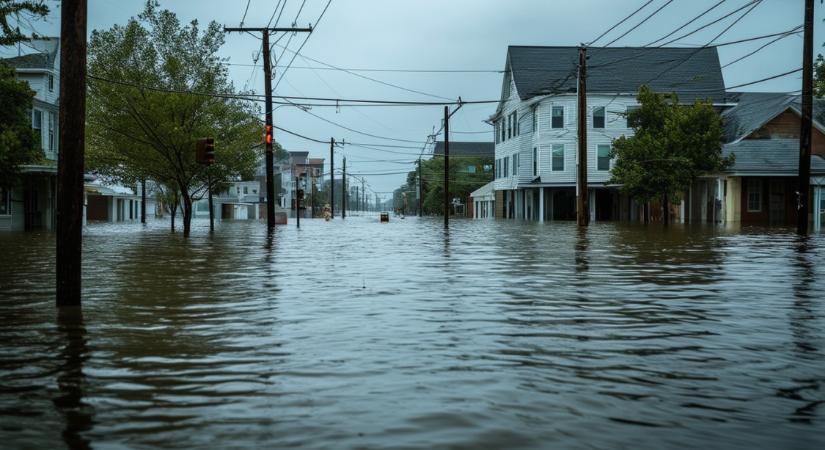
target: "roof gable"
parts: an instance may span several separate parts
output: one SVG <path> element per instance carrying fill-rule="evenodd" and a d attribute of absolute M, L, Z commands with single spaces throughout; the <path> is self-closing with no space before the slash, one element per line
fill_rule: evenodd
<path fill-rule="evenodd" d="M 646 84 L 657 92 L 677 92 L 685 102 L 708 98 L 719 103 L 724 102 L 725 90 L 716 47 L 698 48 L 675 48 L 609 47 L 588 49 L 588 67 L 587 90 L 593 93 L 622 93 L 635 94 L 641 85 Z M 577 85 L 578 47 L 549 47 L 509 46 L 508 51 L 508 60 L 520 98 L 524 100 L 540 95 L 576 92 Z"/>
<path fill-rule="evenodd" d="M 729 98 L 738 104 L 722 113 L 725 130 L 725 142 L 738 142 L 750 136 L 764 127 L 779 116 L 789 110 L 800 117 L 800 110 L 801 96 L 782 93 L 754 92 L 738 92 L 729 94 Z M 814 127 L 820 132 L 825 133 L 823 122 L 825 118 L 825 100 L 815 99 L 813 103 L 813 115 Z"/>

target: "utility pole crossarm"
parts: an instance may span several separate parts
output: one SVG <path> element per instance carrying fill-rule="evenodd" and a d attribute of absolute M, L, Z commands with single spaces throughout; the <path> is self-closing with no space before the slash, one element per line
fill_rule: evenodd
<path fill-rule="evenodd" d="M 306 28 L 282 27 L 269 27 L 271 28 L 263 27 L 223 27 L 224 32 L 259 32 L 263 33 L 284 32 L 313 32 L 313 28 L 310 26 Z"/>

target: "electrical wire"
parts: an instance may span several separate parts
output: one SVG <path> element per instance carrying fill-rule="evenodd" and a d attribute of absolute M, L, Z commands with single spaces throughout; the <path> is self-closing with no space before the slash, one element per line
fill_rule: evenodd
<path fill-rule="evenodd" d="M 607 44 L 603 47 L 608 47 L 631 32 L 638 28 L 648 20 L 657 14 L 674 1 L 672 0 L 668 0 L 667 2 L 658 8 L 633 27 L 628 30 L 624 33 Z"/>
<path fill-rule="evenodd" d="M 642 47 L 648 47 L 669 37 L 688 26 L 700 18 L 704 16 L 719 6 L 723 4 L 726 0 L 720 0 L 720 1 L 693 18 L 687 22 L 664 36 L 649 43 Z"/>
<path fill-rule="evenodd" d="M 586 45 L 591 46 L 596 42 L 613 30 L 628 20 L 647 6 L 654 1 L 653 0 L 649 0 L 636 10 L 615 24 L 596 38 Z"/>
<path fill-rule="evenodd" d="M 312 32 L 306 34 L 306 36 L 302 44 L 294 54 L 286 68 L 283 71 L 280 77 L 273 87 L 273 91 L 278 87 L 280 83 L 283 79 L 297 56 L 301 51 L 308 41 L 312 34 Z M 318 28 L 317 27 L 323 18 L 333 0 L 328 0 L 326 5 L 322 11 L 319 17 L 316 21 L 314 28 Z"/>

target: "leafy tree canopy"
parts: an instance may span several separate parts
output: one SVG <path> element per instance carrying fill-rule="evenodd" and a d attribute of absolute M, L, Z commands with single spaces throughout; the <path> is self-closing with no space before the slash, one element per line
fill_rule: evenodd
<path fill-rule="evenodd" d="M 203 30 L 195 20 L 183 26 L 172 11 L 158 9 L 156 2 L 149 0 L 140 16 L 110 29 L 93 31 L 89 46 L 89 73 L 91 82 L 88 102 L 89 168 L 97 173 L 128 183 L 147 178 L 177 189 L 181 194 L 185 236 L 189 231 L 193 201 L 202 197 L 211 183 L 216 188 L 228 180 L 252 177 L 260 159 L 262 129 L 256 105 L 238 98 L 234 87 L 228 79 L 226 64 L 216 55 L 225 39 L 220 24 L 212 22 Z M 212 136 L 215 140 L 216 163 L 207 169 L 196 162 L 196 140 Z"/>
<path fill-rule="evenodd" d="M 675 92 L 668 97 L 651 91 L 647 86 L 641 86 L 637 97 L 640 107 L 628 113 L 628 122 L 635 133 L 631 136 L 622 136 L 614 141 L 610 157 L 615 158 L 611 183 L 620 184 L 623 190 L 638 200 L 647 201 L 661 197 L 674 197 L 688 189 L 690 182 L 698 176 L 724 170 L 733 164 L 733 157 L 723 157 L 721 153 L 723 132 L 721 119 L 710 103 L 698 101 L 692 105 L 681 105 Z"/>

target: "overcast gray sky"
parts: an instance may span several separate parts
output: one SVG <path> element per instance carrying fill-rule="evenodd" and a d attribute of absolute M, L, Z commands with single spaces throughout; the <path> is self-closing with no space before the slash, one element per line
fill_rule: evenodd
<path fill-rule="evenodd" d="M 300 54 L 343 68 L 392 69 L 449 69 L 499 71 L 503 69 L 507 45 L 574 45 L 590 41 L 648 0 L 333 0 L 328 10 Z M 379 84 L 341 71 L 306 69 L 320 64 L 297 58 L 276 91 L 278 95 L 428 101 L 434 98 Z M 311 112 L 350 128 L 374 135 L 420 142 L 440 123 L 442 107 L 431 106 L 411 108 L 314 108 Z M 442 97 L 470 100 L 499 98 L 502 74 L 493 72 L 454 73 L 357 72 L 385 82 Z M 745 83 L 800 67 L 802 50 L 801 34 L 783 39 L 748 58 L 723 70 L 726 86 Z M 784 31 L 802 23 L 804 0 L 765 0 L 718 40 L 725 41 Z M 659 13 L 613 45 L 620 46 L 643 45 L 666 34 L 720 0 L 674 0 Z M 356 143 L 419 145 L 369 137 L 332 125 L 293 107 L 276 109 L 276 125 L 325 141 L 331 137 Z M 161 6 L 176 12 L 181 21 L 215 22 L 238 27 L 248 0 L 161 0 Z M 396 172 L 414 169 L 415 149 L 398 148 L 379 151 L 347 146 L 335 159 L 339 168 L 341 154 L 346 154 L 350 173 Z M 229 70 L 236 85 L 263 93 L 262 66 L 249 67 L 261 41 L 244 34 L 230 34 L 221 53 L 234 65 Z M 89 29 L 104 29 L 124 22 L 141 11 L 145 0 L 89 0 Z M 451 129 L 460 132 L 489 131 L 485 134 L 451 134 L 452 140 L 492 140 L 491 128 L 482 122 L 494 111 L 495 105 L 465 106 L 452 120 Z M 245 26 L 265 26 L 280 0 L 251 0 Z M 287 150 L 308 150 L 312 156 L 328 158 L 328 145 L 313 143 L 278 132 L 275 137 Z M 794 91 L 800 89 L 801 75 L 797 74 L 748 87 L 755 91 Z M 703 45 L 735 20 L 736 15 L 673 45 Z M 307 0 L 297 21 L 299 25 L 315 24 L 328 0 Z M 645 9 L 598 43 L 605 45 L 669 0 L 654 0 Z M 767 40 L 719 48 L 722 65 L 755 49 Z M 367 176 L 368 182 L 375 191 L 391 191 L 403 182 L 405 175 Z M 59 35 L 59 1 L 48 1 L 53 10 L 49 20 L 33 24 L 41 34 Z M 728 0 L 686 30 L 705 23 L 750 2 L 746 0 Z M 825 6 L 816 0 L 815 52 L 821 52 L 825 35 L 821 29 Z M 289 25 L 294 20 L 303 0 L 286 0 L 280 25 Z M 280 75 L 292 54 L 288 52 L 277 62 L 276 76 Z M 307 36 L 295 35 L 288 47 L 296 50 Z M 13 56 L 17 49 L 2 48 L 1 56 Z"/>

